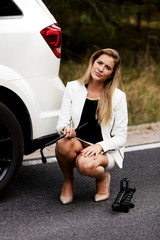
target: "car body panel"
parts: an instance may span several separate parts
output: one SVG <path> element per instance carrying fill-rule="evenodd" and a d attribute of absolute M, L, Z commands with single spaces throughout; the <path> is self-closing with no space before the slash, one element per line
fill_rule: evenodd
<path fill-rule="evenodd" d="M 57 58 L 48 45 L 40 33 L 41 30 L 50 25 L 57 22 L 45 6 L 41 0 L 15 0 L 14 1 L 23 13 L 23 15 L 14 17 L 0 17 L 0 85 L 14 92 L 23 102 L 27 109 L 30 116 L 32 128 L 32 135 L 33 139 L 38 138 L 52 134 L 56 131 L 56 125 L 62 100 L 64 90 L 64 86 L 59 76 L 60 59 Z"/>

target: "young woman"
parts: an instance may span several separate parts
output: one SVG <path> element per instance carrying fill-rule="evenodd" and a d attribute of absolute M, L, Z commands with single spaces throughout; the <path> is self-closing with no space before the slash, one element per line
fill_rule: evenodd
<path fill-rule="evenodd" d="M 60 167 L 64 176 L 64 182 L 60 198 L 60 200 L 64 205 L 73 201 L 73 195 L 74 183 L 73 168 L 76 167 L 79 172 L 83 175 L 95 178 L 96 180 L 96 188 L 95 201 L 101 201 L 109 198 L 110 175 L 108 170 L 112 168 L 117 164 L 121 169 L 122 167 L 124 152 L 124 147 L 126 142 L 128 117 L 127 112 L 126 96 L 122 91 L 117 88 L 120 78 L 120 58 L 116 50 L 110 49 L 103 49 L 94 53 L 90 59 L 88 68 L 85 74 L 80 79 L 67 83 L 57 126 L 57 131 L 61 134 L 66 134 L 65 138 L 58 141 L 56 145 L 56 156 Z"/>

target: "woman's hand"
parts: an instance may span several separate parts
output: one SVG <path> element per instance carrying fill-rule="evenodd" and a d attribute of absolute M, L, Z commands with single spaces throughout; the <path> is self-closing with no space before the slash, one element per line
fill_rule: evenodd
<path fill-rule="evenodd" d="M 65 138 L 72 138 L 76 137 L 76 133 L 74 129 L 68 126 L 65 126 L 62 131 L 63 134 L 66 134 Z"/>
<path fill-rule="evenodd" d="M 101 154 L 101 152 L 103 149 L 100 144 L 97 143 L 97 144 L 92 145 L 82 150 L 81 152 L 84 157 L 88 157 L 86 156 L 91 157 L 94 155 L 94 159 L 96 159 L 96 157 L 97 157 L 100 152 Z"/>

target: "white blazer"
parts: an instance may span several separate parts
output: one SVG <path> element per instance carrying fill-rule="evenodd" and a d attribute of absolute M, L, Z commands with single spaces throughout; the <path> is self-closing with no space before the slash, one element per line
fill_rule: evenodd
<path fill-rule="evenodd" d="M 127 133 L 128 115 L 127 110 L 126 97 L 125 93 L 120 90 L 116 88 L 113 94 L 112 101 L 112 118 L 110 122 L 105 126 L 101 126 L 103 141 L 99 142 L 103 149 L 103 151 L 107 153 L 107 157 L 109 155 L 116 161 L 117 165 L 121 168 L 123 167 L 124 152 L 124 148 L 126 143 Z M 57 126 L 57 130 L 59 134 L 61 130 L 64 126 L 69 125 L 73 127 L 73 128 L 77 128 L 78 124 L 79 124 L 83 108 L 86 98 L 87 94 L 87 90 L 85 85 L 76 80 L 77 81 L 68 82 L 64 94 L 62 104 L 58 121 Z"/>

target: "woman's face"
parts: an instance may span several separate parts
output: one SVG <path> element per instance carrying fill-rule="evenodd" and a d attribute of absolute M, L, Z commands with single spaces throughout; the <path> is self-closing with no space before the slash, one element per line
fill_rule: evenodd
<path fill-rule="evenodd" d="M 114 64 L 115 66 L 113 58 L 105 54 L 100 55 L 96 60 L 95 60 L 91 69 L 91 76 L 93 80 L 98 81 L 104 81 L 111 77 L 111 75 L 114 69 Z"/>

